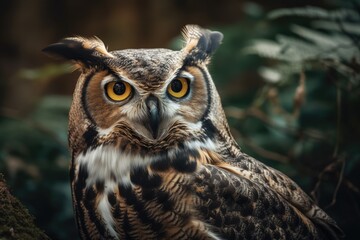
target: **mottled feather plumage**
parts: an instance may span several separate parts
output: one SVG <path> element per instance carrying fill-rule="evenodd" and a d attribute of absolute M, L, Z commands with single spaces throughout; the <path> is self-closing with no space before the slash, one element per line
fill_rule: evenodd
<path fill-rule="evenodd" d="M 77 84 L 69 117 L 69 142 L 72 158 L 70 170 L 71 185 L 77 225 L 82 239 L 338 239 L 342 237 L 342 233 L 333 220 L 323 211 L 288 177 L 241 152 L 230 132 L 218 93 L 207 69 L 211 56 L 224 38 L 221 33 L 203 29 L 189 24 L 183 31 L 185 46 L 179 51 L 164 49 L 132 49 L 108 52 L 101 40 L 76 37 L 65 39 L 44 49 L 47 53 L 73 60 L 80 65 L 82 73 Z M 112 101 L 106 93 L 109 82 L 125 83 L 131 86 L 129 97 L 121 101 Z M 179 99 L 170 95 L 168 89 L 179 78 L 185 79 L 190 90 Z M 177 92 L 178 82 L 173 86 Z"/>

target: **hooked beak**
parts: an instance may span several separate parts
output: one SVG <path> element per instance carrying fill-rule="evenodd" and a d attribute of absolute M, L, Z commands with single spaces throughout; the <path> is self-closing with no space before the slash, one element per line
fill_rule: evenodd
<path fill-rule="evenodd" d="M 158 131 L 160 123 L 159 103 L 159 99 L 156 97 L 152 95 L 150 95 L 146 100 L 146 104 L 148 112 L 149 122 L 150 132 L 151 130 L 152 136 L 155 140 L 156 139 L 158 135 Z"/>

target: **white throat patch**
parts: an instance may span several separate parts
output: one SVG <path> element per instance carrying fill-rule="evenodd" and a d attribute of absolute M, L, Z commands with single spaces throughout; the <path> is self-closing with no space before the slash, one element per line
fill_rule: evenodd
<path fill-rule="evenodd" d="M 86 183 L 87 187 L 92 185 L 99 181 L 103 181 L 106 183 L 113 182 L 115 176 L 116 183 L 121 183 L 125 185 L 131 184 L 130 175 L 131 170 L 137 167 L 145 167 L 157 160 L 156 157 L 142 156 L 135 154 L 131 154 L 125 153 L 110 145 L 108 146 L 101 145 L 93 149 L 89 150 L 85 153 L 79 155 L 75 160 L 75 165 L 85 167 L 88 173 L 88 177 Z M 216 151 L 218 146 L 211 140 L 208 140 L 204 142 L 196 140 L 188 142 L 184 144 L 189 150 L 198 149 L 206 149 Z M 168 157 L 173 156 L 179 149 L 173 149 L 168 151 Z"/>
<path fill-rule="evenodd" d="M 112 146 L 105 146 L 101 145 L 96 148 L 88 151 L 84 154 L 80 154 L 76 159 L 76 163 L 80 166 L 86 167 L 88 173 L 87 186 L 90 186 L 98 181 L 105 181 L 105 183 L 111 182 L 113 181 L 112 176 L 114 176 L 117 183 L 121 182 L 123 184 L 130 184 L 130 170 L 136 167 L 149 165 L 151 162 L 151 158 L 147 157 L 142 157 L 138 155 L 135 155 L 124 153 L 117 149 Z"/>

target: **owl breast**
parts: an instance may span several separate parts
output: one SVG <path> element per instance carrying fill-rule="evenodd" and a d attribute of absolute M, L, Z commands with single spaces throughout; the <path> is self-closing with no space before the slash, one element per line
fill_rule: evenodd
<path fill-rule="evenodd" d="M 213 234 L 203 221 L 197 217 L 195 205 L 200 200 L 195 197 L 192 187 L 192 174 L 201 168 L 201 161 L 206 161 L 206 157 L 199 149 L 215 145 L 210 142 L 195 141 L 182 148 L 166 152 L 152 157 L 126 153 L 113 146 L 99 146 L 80 155 L 74 160 L 73 181 L 72 185 L 75 201 L 75 206 L 78 225 L 83 238 L 107 238 L 120 239 L 128 237 L 141 239 L 145 236 L 149 239 L 211 239 Z"/>

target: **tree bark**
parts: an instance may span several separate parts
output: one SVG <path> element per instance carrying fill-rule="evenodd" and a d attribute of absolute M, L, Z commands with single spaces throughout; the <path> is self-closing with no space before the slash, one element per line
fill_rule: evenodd
<path fill-rule="evenodd" d="M 27 209 L 21 204 L 21 202 L 12 195 L 9 190 L 2 174 L 0 174 L 0 239 L 7 239 L 11 240 L 16 239 L 32 239 L 49 240 L 50 238 L 41 230 L 35 225 L 33 216 L 31 216 Z"/>

